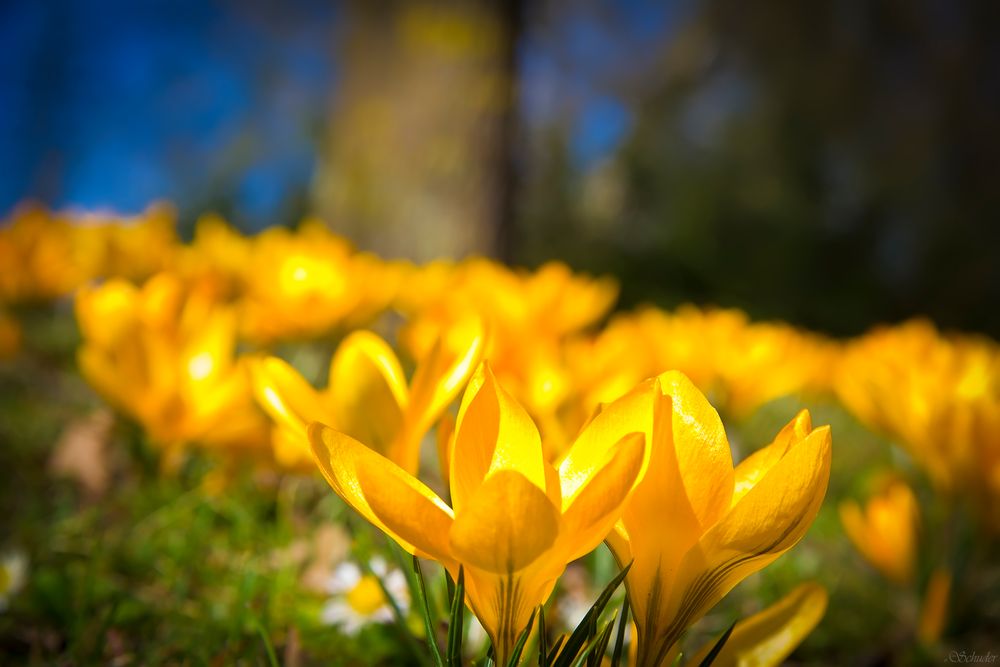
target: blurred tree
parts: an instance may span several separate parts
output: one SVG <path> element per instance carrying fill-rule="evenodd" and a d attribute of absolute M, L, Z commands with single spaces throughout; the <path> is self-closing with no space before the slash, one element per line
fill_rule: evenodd
<path fill-rule="evenodd" d="M 517 228 L 518 258 L 533 264 L 554 251 L 586 269 L 615 272 L 623 277 L 625 303 L 651 299 L 669 305 L 686 300 L 741 306 L 761 317 L 782 317 L 837 333 L 854 333 L 877 321 L 926 314 L 947 326 L 1000 334 L 1000 228 L 994 223 L 1000 207 L 1000 164 L 1000 48 L 995 38 L 1000 6 L 987 0 L 906 3 L 829 0 L 800 4 L 769 0 L 752 5 L 718 0 L 695 6 L 662 29 L 658 57 L 621 77 L 605 76 L 602 89 L 627 101 L 634 118 L 623 147 L 600 161 L 580 167 L 565 155 L 572 142 L 565 125 L 551 124 L 539 132 L 547 149 L 535 156 L 523 216 Z M 608 3 L 593 2 L 590 8 L 596 18 L 609 11 Z M 615 30 L 615 22 L 599 21 L 604 30 Z M 542 30 L 559 30 L 552 18 Z"/>
<path fill-rule="evenodd" d="M 516 83 L 514 49 L 521 20 L 518 2 L 349 2 L 340 47 L 341 76 L 314 190 L 316 210 L 337 228 L 363 245 L 389 255 L 424 260 L 442 256 L 461 256 L 470 252 L 493 253 L 502 242 L 504 224 L 511 216 L 514 87 Z"/>

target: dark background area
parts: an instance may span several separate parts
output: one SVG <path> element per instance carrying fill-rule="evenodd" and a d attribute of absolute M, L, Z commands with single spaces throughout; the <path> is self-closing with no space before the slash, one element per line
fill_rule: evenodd
<path fill-rule="evenodd" d="M 220 211 L 245 230 L 292 223 L 314 211 L 364 246 L 396 255 L 396 246 L 363 231 L 380 227 L 446 239 L 450 229 L 432 227 L 450 198 L 485 202 L 456 208 L 452 224 L 475 229 L 468 247 L 441 244 L 441 253 L 486 252 L 525 266 L 560 257 L 581 270 L 613 273 L 623 282 L 622 305 L 651 301 L 667 307 L 686 302 L 742 307 L 757 318 L 778 318 L 837 334 L 856 334 L 874 323 L 925 314 L 943 326 L 1000 336 L 1000 187 L 1000 40 L 1000 4 L 986 0 L 938 1 L 693 2 L 475 3 L 397 3 L 258 2 L 111 2 L 9 0 L 0 6 L 0 204 L 5 215 L 27 198 L 53 206 L 137 212 L 155 198 L 175 201 L 186 230 L 204 210 Z M 444 177 L 431 168 L 389 174 L 415 154 L 446 155 Z M 378 127 L 405 127 L 415 115 L 421 119 L 411 144 L 390 132 L 380 141 Z M 336 192 L 363 182 L 375 192 L 360 204 Z M 372 94 L 388 100 L 386 114 L 368 112 Z M 413 49 L 433 52 L 426 67 L 414 68 Z M 454 63 L 464 60 L 487 68 L 455 75 Z M 472 163 L 481 177 L 471 184 L 457 177 Z M 391 213 L 371 202 L 404 202 Z M 385 49 L 395 35 L 410 49 Z M 414 191 L 436 201 L 411 205 Z M 461 76 L 453 86 L 437 86 L 444 76 Z M 350 170 L 363 154 L 362 178 Z M 460 132 L 464 113 L 475 132 Z"/>

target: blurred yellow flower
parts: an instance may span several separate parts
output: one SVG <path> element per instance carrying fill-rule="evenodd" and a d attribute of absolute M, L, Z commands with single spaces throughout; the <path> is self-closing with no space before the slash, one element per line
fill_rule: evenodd
<path fill-rule="evenodd" d="M 628 434 L 611 444 L 585 430 L 557 470 L 544 459 L 538 430 L 524 409 L 498 383 L 485 363 L 471 380 L 461 404 L 450 456 L 451 507 L 415 478 L 367 446 L 322 424 L 311 425 L 309 434 L 318 463 L 329 484 L 348 503 L 412 554 L 439 561 L 455 577 L 464 566 L 468 603 L 493 640 L 498 664 L 506 664 L 517 638 L 536 607 L 547 599 L 566 564 L 584 555 L 600 543 L 617 518 L 642 468 L 645 450 L 642 434 Z M 613 404 L 606 409 L 607 419 L 628 419 Z"/>
<path fill-rule="evenodd" d="M 573 340 L 566 353 L 584 414 L 600 403 L 611 400 L 643 378 L 654 376 L 666 369 L 675 369 L 684 373 L 726 413 L 736 417 L 745 417 L 767 402 L 787 395 L 828 392 L 838 348 L 834 342 L 783 323 L 750 322 L 746 314 L 735 309 L 706 309 L 684 306 L 672 313 L 649 307 L 615 317 L 596 337 Z"/>
<path fill-rule="evenodd" d="M 916 320 L 893 327 L 879 328 L 848 344 L 838 370 L 836 388 L 843 403 L 864 423 L 885 433 L 908 451 L 927 472 L 937 489 L 947 495 L 964 499 L 973 506 L 985 526 L 1000 532 L 1000 346 L 988 339 L 969 336 L 942 336 L 929 322 Z"/>
<path fill-rule="evenodd" d="M 258 358 L 250 362 L 254 391 L 259 402 L 275 422 L 272 439 L 276 461 L 283 467 L 315 470 L 315 463 L 306 435 L 308 424 L 318 421 L 329 424 L 353 438 L 369 445 L 411 474 L 417 474 L 421 439 L 462 390 L 479 361 L 485 336 L 478 321 L 471 320 L 446 332 L 420 361 L 408 388 L 401 365 L 391 347 L 373 332 L 357 331 L 345 338 L 334 355 L 330 365 L 328 387 L 318 392 L 288 364 L 277 357 Z"/>
<path fill-rule="evenodd" d="M 356 252 L 348 242 L 332 233 L 319 221 L 306 221 L 295 231 L 278 227 L 267 229 L 254 239 L 244 275 L 243 299 L 239 302 L 242 334 L 250 340 L 264 344 L 279 340 L 312 338 L 323 335 L 337 328 L 348 329 L 363 325 L 389 306 L 408 268 L 407 264 L 385 262 L 372 255 Z"/>
<path fill-rule="evenodd" d="M 119 217 L 101 214 L 76 215 L 72 220 L 74 250 L 82 271 L 88 278 L 115 277 L 141 281 L 171 266 L 174 260 L 178 239 L 176 232 L 176 212 L 170 204 L 158 203 L 150 206 L 142 214 L 132 217 Z"/>
<path fill-rule="evenodd" d="M 828 595 L 825 589 L 817 583 L 809 582 L 799 586 L 779 601 L 762 611 L 736 623 L 731 634 L 711 664 L 715 667 L 774 667 L 781 665 L 818 624 L 825 613 L 828 602 Z M 716 642 L 710 642 L 696 653 L 687 663 L 700 666 Z"/>
<path fill-rule="evenodd" d="M 604 443 L 613 442 L 625 431 L 641 428 L 650 444 L 649 466 L 607 541 L 620 564 L 633 563 L 625 582 L 638 631 L 638 665 L 659 665 L 682 634 L 745 577 L 769 564 L 797 543 L 809 527 L 823 501 L 830 473 L 830 427 L 812 428 L 808 412 L 804 411 L 783 428 L 770 445 L 754 453 L 734 468 L 722 421 L 701 392 L 681 373 L 673 371 L 662 374 L 616 402 L 631 418 L 610 419 L 604 410 L 587 426 Z"/>
<path fill-rule="evenodd" d="M 101 277 L 122 277 L 144 279 L 169 265 L 177 242 L 174 209 L 167 204 L 153 204 L 142 214 L 129 218 L 100 214 L 79 215 L 49 212 L 39 207 L 21 207 L 14 215 L 10 224 L 0 230 L 0 265 L 5 268 L 0 274 L 0 302 L 44 301 L 67 295 L 89 280 Z"/>
<path fill-rule="evenodd" d="M 0 303 L 14 303 L 50 300 L 69 294 L 89 277 L 76 256 L 73 227 L 67 220 L 54 217 L 40 207 L 29 206 L 20 208 L 13 214 L 11 222 L 0 228 L 0 265 L 3 269 L 0 273 Z"/>
<path fill-rule="evenodd" d="M 952 577 L 951 572 L 943 568 L 937 568 L 932 573 L 925 592 L 918 625 L 917 634 L 921 642 L 925 644 L 933 644 L 940 640 L 947 621 L 949 598 L 951 593 Z"/>
<path fill-rule="evenodd" d="M 459 263 L 435 262 L 420 268 L 405 282 L 397 300 L 397 307 L 410 318 L 400 334 L 401 346 L 417 357 L 431 345 L 440 332 L 470 314 L 476 314 L 486 322 L 490 334 L 486 354 L 498 379 L 524 406 L 538 423 L 550 454 L 560 451 L 582 423 L 562 424 L 557 414 L 571 392 L 572 380 L 563 358 L 563 342 L 601 319 L 613 305 L 617 295 L 617 286 L 613 280 L 576 274 L 563 264 L 551 261 L 535 271 L 516 271 L 488 259 L 474 258 Z"/>
<path fill-rule="evenodd" d="M 12 316 L 0 310 L 0 361 L 6 360 L 12 358 L 17 355 L 21 347 L 22 339 L 22 331 L 19 322 Z"/>
<path fill-rule="evenodd" d="M 207 214 L 200 217 L 196 224 L 194 237 L 191 243 L 180 248 L 175 258 L 175 271 L 186 280 L 213 294 L 220 300 L 228 302 L 237 300 L 242 294 L 245 274 L 256 269 L 252 263 L 253 239 L 247 237 L 226 223 L 222 217 L 214 214 Z"/>
<path fill-rule="evenodd" d="M 872 565 L 891 581 L 903 585 L 910 583 L 914 575 L 917 546 L 919 511 L 917 500 L 910 487 L 900 480 L 893 479 L 884 484 L 880 490 L 870 498 L 864 508 L 852 501 L 846 501 L 840 505 L 841 520 L 846 533 L 857 549 Z"/>
<path fill-rule="evenodd" d="M 110 280 L 99 286 L 82 288 L 77 295 L 76 311 L 83 342 L 78 354 L 80 370 L 91 385 L 117 408 L 140 423 L 153 441 L 174 451 L 182 445 L 195 443 L 220 447 L 257 450 L 266 440 L 266 422 L 254 404 L 244 365 L 234 361 L 235 327 L 234 314 L 196 291 L 188 293 L 177 276 L 164 273 L 151 278 L 141 289 L 123 280 Z"/>

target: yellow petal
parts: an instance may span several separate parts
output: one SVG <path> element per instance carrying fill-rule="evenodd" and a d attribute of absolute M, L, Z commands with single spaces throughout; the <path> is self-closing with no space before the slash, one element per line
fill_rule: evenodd
<path fill-rule="evenodd" d="M 320 423 L 312 423 L 307 431 L 316 460 L 324 477 L 334 490 L 350 505 L 372 523 L 400 544 L 408 553 L 437 560 L 447 565 L 451 562 L 448 534 L 453 522 L 453 512 L 430 489 L 389 460 L 348 436 Z"/>
<path fill-rule="evenodd" d="M 552 545 L 559 530 L 558 513 L 543 490 L 519 472 L 512 470 L 500 470 L 488 476 L 457 513 L 450 534 L 450 543 L 454 554 L 459 561 L 480 569 L 499 574 L 511 574 L 529 565 Z"/>
<path fill-rule="evenodd" d="M 481 322 L 477 317 L 450 325 L 436 341 L 430 352 L 419 362 L 411 382 L 408 418 L 413 428 L 421 432 L 427 429 L 458 395 L 479 363 L 483 350 L 485 333 Z"/>
<path fill-rule="evenodd" d="M 564 568 L 560 567 L 533 567 L 515 574 L 498 574 L 474 568 L 466 568 L 465 574 L 467 601 L 491 638 L 497 657 L 496 664 L 506 664 L 512 649 L 535 609 L 549 598 L 557 580 Z"/>
<path fill-rule="evenodd" d="M 416 463 L 408 451 L 407 461 L 402 460 L 401 452 L 393 451 L 396 439 L 401 431 L 407 398 L 405 379 L 397 358 L 388 344 L 376 335 L 367 331 L 356 331 L 347 337 L 340 345 L 331 362 L 329 385 L 333 420 L 338 429 L 395 461 L 411 473 L 416 473 Z"/>
<path fill-rule="evenodd" d="M 565 543 L 566 555 L 563 562 L 575 560 L 590 552 L 604 539 L 620 516 L 622 507 L 632 491 L 641 469 L 645 453 L 645 437 L 641 432 L 627 435 L 609 451 L 605 465 L 594 472 L 587 483 L 578 489 L 574 497 L 562 499 L 564 506 L 559 540 Z"/>
<path fill-rule="evenodd" d="M 803 410 L 782 429 L 771 444 L 753 453 L 737 466 L 735 472 L 734 492 L 732 501 L 733 505 L 777 463 L 794 443 L 806 437 L 812 430 L 811 416 L 807 410 Z"/>
<path fill-rule="evenodd" d="M 722 520 L 707 532 L 682 560 L 677 577 L 681 589 L 671 592 L 667 616 L 675 619 L 676 631 L 681 631 L 699 618 L 745 577 L 769 564 L 801 538 L 813 521 L 825 495 L 830 469 L 830 427 L 821 427 L 793 447 L 754 487 L 750 489 Z"/>
<path fill-rule="evenodd" d="M 469 384 L 457 420 L 451 456 L 451 500 L 456 512 L 460 514 L 464 505 L 474 494 L 487 475 L 506 470 L 516 471 L 543 492 L 546 488 L 546 464 L 544 460 L 538 430 L 526 411 L 497 383 L 488 365 L 484 362 Z"/>
<path fill-rule="evenodd" d="M 643 433 L 649 440 L 652 434 L 654 386 L 652 381 L 642 383 L 626 395 L 602 407 L 582 430 L 558 466 L 563 499 L 573 499 L 595 471 L 601 468 L 607 460 L 609 448 L 630 433 Z"/>
<path fill-rule="evenodd" d="M 672 398 L 655 392 L 652 408 L 653 424 L 648 466 L 623 513 L 622 522 L 635 538 L 630 550 L 637 560 L 629 577 L 634 581 L 651 583 L 663 566 L 672 569 L 687 550 L 702 534 L 697 515 L 686 492 L 673 437 L 675 415 Z M 665 515 L 670 517 L 670 530 L 657 530 L 652 528 L 660 523 Z"/>
<path fill-rule="evenodd" d="M 689 502 L 703 529 L 713 524 L 730 508 L 734 476 L 731 452 L 725 430 L 717 412 L 697 387 L 684 375 L 676 370 L 662 374 L 657 378 L 661 391 L 671 397 L 673 413 L 673 443 L 681 476 Z"/>
<path fill-rule="evenodd" d="M 330 417 L 325 409 L 320 395 L 297 371 L 284 361 L 276 357 L 252 359 L 249 365 L 253 391 L 258 402 L 274 421 L 292 429 L 304 438 L 307 425 L 314 421 L 329 421 Z"/>
<path fill-rule="evenodd" d="M 737 623 L 730 636 L 712 664 L 716 667 L 772 667 L 781 664 L 812 631 L 823 617 L 827 607 L 828 595 L 823 587 L 812 581 L 799 586 L 775 604 Z M 688 662 L 693 665 L 700 664 L 711 650 L 715 642 L 711 641 L 700 650 Z"/>

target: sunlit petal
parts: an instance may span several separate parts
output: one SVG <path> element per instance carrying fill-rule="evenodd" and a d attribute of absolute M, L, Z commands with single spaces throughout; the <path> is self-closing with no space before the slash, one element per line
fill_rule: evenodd
<path fill-rule="evenodd" d="M 403 426 L 403 414 L 407 401 L 405 377 L 395 354 L 386 342 L 371 332 L 357 331 L 346 338 L 338 348 L 331 362 L 329 386 L 333 420 L 338 429 L 407 467 L 410 472 L 415 472 L 415 461 L 402 462 L 392 448 Z"/>
<path fill-rule="evenodd" d="M 818 584 L 811 582 L 801 585 L 776 603 L 760 612 L 738 622 L 714 662 L 712 667 L 773 667 L 781 664 L 809 634 L 816 627 L 826 611 L 828 596 L 826 590 Z M 693 665 L 701 664 L 714 645 L 713 640 L 699 650 L 688 662 Z"/>
<path fill-rule="evenodd" d="M 308 431 L 314 454 L 324 477 L 334 490 L 357 511 L 395 540 L 408 552 L 447 563 L 451 561 L 448 537 L 454 514 L 432 491 L 394 463 L 352 438 L 320 423 L 313 423 Z"/>
<path fill-rule="evenodd" d="M 543 490 L 519 472 L 511 470 L 500 470 L 488 476 L 458 512 L 450 533 L 450 541 L 454 554 L 460 561 L 493 573 L 513 573 L 528 565 L 553 544 L 559 531 L 558 513 Z"/>
<path fill-rule="evenodd" d="M 451 482 L 452 504 L 458 514 L 487 476 L 505 470 L 516 471 L 543 492 L 546 488 L 545 464 L 538 430 L 526 412 L 496 381 L 488 365 L 484 362 L 470 383 L 458 417 L 451 458 Z"/>

